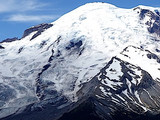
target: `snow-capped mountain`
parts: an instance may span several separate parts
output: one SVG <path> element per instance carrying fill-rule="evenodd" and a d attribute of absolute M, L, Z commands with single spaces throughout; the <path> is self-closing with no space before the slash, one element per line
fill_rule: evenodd
<path fill-rule="evenodd" d="M 155 8 L 143 6 L 139 6 L 132 9 L 122 9 L 106 3 L 89 3 L 74 10 L 58 19 L 57 21 L 49 24 L 42 24 L 26 29 L 23 36 L 21 39 L 15 38 L 11 39 L 7 39 L 0 43 L 0 118 L 4 120 L 70 120 L 74 119 L 78 120 L 87 119 L 89 116 L 96 120 L 105 120 L 116 119 L 120 112 L 122 117 L 127 115 L 126 119 L 130 120 L 133 116 L 137 116 L 136 120 L 149 115 L 150 116 L 156 119 L 160 112 L 160 37 L 160 8 Z M 84 116 L 76 117 L 83 112 Z M 85 111 L 87 106 L 88 110 Z"/>

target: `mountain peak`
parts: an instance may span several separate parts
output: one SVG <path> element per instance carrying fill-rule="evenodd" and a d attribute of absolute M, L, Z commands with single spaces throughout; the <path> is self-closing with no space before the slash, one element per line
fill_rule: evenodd
<path fill-rule="evenodd" d="M 52 23 L 47 23 L 38 25 L 25 30 L 23 37 L 19 40 L 11 42 L 4 42 L 0 44 L 0 110 L 0 118 L 15 120 L 21 119 L 26 120 L 33 118 L 36 120 L 56 120 L 69 111 L 81 110 L 79 106 L 88 104 L 92 106 L 91 112 L 99 111 L 92 115 L 101 116 L 106 120 L 105 116 L 111 118 L 113 114 L 117 112 L 117 108 L 125 113 L 142 114 L 149 112 L 159 114 L 159 100 L 160 64 L 160 51 L 159 53 L 160 44 L 159 43 L 160 39 L 159 35 L 160 31 L 159 27 L 160 19 L 157 13 L 149 9 L 140 8 L 140 7 L 134 9 L 122 9 L 106 3 L 90 3 L 73 10 Z M 87 103 L 83 102 L 87 99 Z M 138 14 L 136 10 L 139 10 Z"/>

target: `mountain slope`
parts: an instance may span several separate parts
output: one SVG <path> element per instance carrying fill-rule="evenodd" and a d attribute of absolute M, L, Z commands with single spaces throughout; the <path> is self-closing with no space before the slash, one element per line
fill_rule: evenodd
<path fill-rule="evenodd" d="M 50 120 L 57 119 L 68 111 L 71 111 L 82 105 L 86 105 L 84 101 L 89 99 L 89 105 L 97 104 L 97 106 L 92 108 L 92 111 L 97 115 L 95 117 L 107 119 L 106 116 L 112 117 L 111 115 L 115 113 L 118 107 L 129 112 L 136 114 L 144 114 L 148 112 L 152 114 L 159 114 L 160 98 L 159 99 L 160 65 L 160 16 L 159 14 L 160 8 L 154 8 L 141 6 L 131 9 L 123 9 L 104 3 L 91 3 L 80 7 L 63 16 L 55 22 L 48 24 L 41 24 L 30 28 L 25 31 L 23 37 L 19 40 L 8 40 L 0 43 L 0 118 L 7 120 L 16 120 L 20 119 L 27 120 L 32 118 L 35 120 Z M 90 96 L 94 100 L 90 102 Z M 96 109 L 99 113 L 95 113 Z"/>

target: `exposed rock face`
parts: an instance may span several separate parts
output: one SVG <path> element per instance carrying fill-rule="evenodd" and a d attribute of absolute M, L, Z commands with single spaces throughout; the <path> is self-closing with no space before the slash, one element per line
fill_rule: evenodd
<path fill-rule="evenodd" d="M 0 45 L 0 49 L 4 49 L 4 47 Z"/>
<path fill-rule="evenodd" d="M 1 42 L 0 43 L 8 42 L 12 42 L 18 40 L 18 38 L 16 37 L 12 38 L 8 38 L 4 40 Z"/>
<path fill-rule="evenodd" d="M 152 35 L 154 33 L 158 35 L 159 37 L 160 35 L 160 15 L 158 10 L 155 10 L 154 12 L 148 9 L 142 9 L 139 7 L 138 7 L 133 10 L 139 9 L 139 14 L 140 20 L 148 19 L 147 20 L 145 24 L 148 26 L 148 30 Z"/>
<path fill-rule="evenodd" d="M 53 26 L 53 24 L 44 23 L 39 25 L 38 25 L 25 30 L 22 38 L 23 38 L 29 35 L 30 33 L 35 32 L 37 32 L 32 36 L 31 40 L 37 37 L 38 36 L 47 29 Z"/>
<path fill-rule="evenodd" d="M 99 110 L 102 110 L 101 107 L 97 107 L 100 105 L 96 106 L 97 102 L 99 103 L 99 101 L 97 101 L 93 98 L 89 98 L 89 99 L 80 104 L 79 106 L 71 111 L 66 113 L 59 119 L 57 120 L 82 120 L 86 119 L 97 120 L 158 120 L 160 119 L 160 115 L 154 115 L 148 112 L 143 114 L 139 114 L 131 112 L 125 110 L 120 107 L 117 107 L 118 110 L 114 112 L 114 113 L 111 118 L 109 115 L 106 115 L 104 118 L 101 111 Z M 101 104 L 102 107 L 105 104 Z"/>

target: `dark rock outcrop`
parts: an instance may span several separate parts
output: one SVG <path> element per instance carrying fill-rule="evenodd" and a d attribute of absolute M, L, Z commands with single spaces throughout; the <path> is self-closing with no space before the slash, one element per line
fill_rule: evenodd
<path fill-rule="evenodd" d="M 32 36 L 31 40 L 37 37 L 38 36 L 47 29 L 53 26 L 53 24 L 44 23 L 39 25 L 38 25 L 25 30 L 22 38 L 26 37 L 27 36 L 33 32 L 38 31 Z"/>
<path fill-rule="evenodd" d="M 12 38 L 8 38 L 4 40 L 1 42 L 0 43 L 8 42 L 12 42 L 18 40 L 20 40 L 16 37 Z"/>
<path fill-rule="evenodd" d="M 140 11 L 139 15 L 140 19 L 140 20 L 144 20 L 145 17 L 148 16 L 151 18 L 145 23 L 148 27 L 148 31 L 152 34 L 154 33 L 158 35 L 159 37 L 160 35 L 160 16 L 159 11 L 155 10 L 154 12 L 147 9 L 142 9 L 139 7 L 138 7 L 133 10 L 139 9 Z"/>
<path fill-rule="evenodd" d="M 159 115 L 154 115 L 148 112 L 147 112 L 144 114 L 139 114 L 132 112 L 126 111 L 125 109 L 119 108 L 117 106 L 117 110 L 113 113 L 115 114 L 112 114 L 112 117 L 108 115 L 105 116 L 105 117 L 99 112 L 101 112 L 96 103 L 97 103 L 96 99 L 92 98 L 90 98 L 88 99 L 82 103 L 77 107 L 73 109 L 73 110 L 69 112 L 64 114 L 63 116 L 58 119 L 59 120 L 158 120 L 160 119 L 160 115 L 158 114 Z"/>
<path fill-rule="evenodd" d="M 96 108 L 94 107 L 96 107 L 94 103 L 94 99 L 90 98 L 88 99 L 82 103 L 77 107 L 71 111 L 67 113 L 66 113 L 60 118 L 57 120 L 104 120 L 103 118 L 96 113 Z"/>
<path fill-rule="evenodd" d="M 1 45 L 0 45 L 0 49 L 6 49 Z"/>

